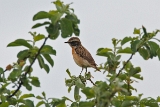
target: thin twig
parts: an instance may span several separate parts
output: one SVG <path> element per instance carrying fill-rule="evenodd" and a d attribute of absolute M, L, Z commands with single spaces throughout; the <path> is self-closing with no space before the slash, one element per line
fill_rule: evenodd
<path fill-rule="evenodd" d="M 49 37 L 50 36 L 46 37 L 42 45 L 38 51 L 38 52 L 35 56 L 32 62 L 28 68 L 28 70 L 24 73 L 24 77 L 26 77 L 26 76 L 30 71 L 31 68 L 38 56 L 39 56 L 40 52 L 45 44 L 47 40 Z M 16 90 L 9 96 L 8 97 L 10 98 L 14 96 L 20 89 L 23 84 L 23 82 L 20 78 L 19 83 L 19 84 Z"/>
<path fill-rule="evenodd" d="M 133 52 L 130 57 L 125 63 L 122 68 L 121 68 L 116 76 L 117 78 L 119 75 L 120 74 L 127 64 L 132 58 L 134 54 Z"/>
<path fill-rule="evenodd" d="M 91 79 L 88 79 L 95 87 L 96 85 Z"/>

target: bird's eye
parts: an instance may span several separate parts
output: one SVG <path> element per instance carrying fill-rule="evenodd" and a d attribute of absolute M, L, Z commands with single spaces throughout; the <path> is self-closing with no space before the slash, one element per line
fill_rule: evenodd
<path fill-rule="evenodd" d="M 80 43 L 76 41 L 72 41 L 70 44 L 72 45 L 70 46 L 78 46 L 79 44 Z"/>

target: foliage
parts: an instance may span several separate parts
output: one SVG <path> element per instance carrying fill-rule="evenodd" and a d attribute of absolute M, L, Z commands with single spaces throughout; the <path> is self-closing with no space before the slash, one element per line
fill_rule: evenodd
<path fill-rule="evenodd" d="M 35 24 L 32 28 L 37 28 L 43 26 L 45 26 L 46 31 L 48 32 L 48 36 L 34 32 L 29 32 L 33 38 L 33 40 L 18 39 L 12 42 L 7 45 L 8 47 L 23 46 L 26 48 L 17 53 L 17 61 L 12 64 L 7 65 L 6 69 L 0 68 L 0 80 L 1 84 L 0 91 L 0 100 L 1 102 L 0 107 L 7 107 L 11 105 L 18 107 L 39 107 L 43 105 L 46 107 L 64 107 L 68 106 L 73 107 L 107 107 L 111 106 L 120 107 L 144 107 L 148 106 L 153 107 L 158 107 L 158 102 L 160 102 L 160 96 L 155 99 L 150 97 L 146 98 L 142 98 L 142 93 L 137 96 L 132 95 L 132 91 L 137 91 L 137 89 L 131 85 L 138 80 L 144 80 L 140 73 L 142 68 L 136 67 L 132 64 L 131 60 L 133 56 L 137 53 L 145 60 L 151 59 L 156 56 L 160 61 L 160 48 L 159 44 L 160 40 L 157 39 L 156 36 L 159 30 L 151 32 L 147 32 L 146 28 L 142 26 L 143 27 L 139 29 L 135 28 L 132 36 L 123 38 L 119 40 L 114 38 L 112 39 L 113 49 L 107 47 L 103 48 L 99 48 L 97 51 L 97 55 L 108 59 L 98 67 L 106 76 L 106 81 L 97 80 L 95 83 L 92 80 L 92 76 L 90 72 L 87 72 L 83 75 L 75 76 L 70 73 L 69 68 L 66 71 L 70 79 L 65 79 L 66 86 L 68 87 L 68 92 L 70 92 L 73 86 L 74 90 L 74 101 L 66 97 L 58 98 L 49 98 L 48 99 L 44 91 L 41 95 L 36 96 L 32 93 L 22 94 L 21 87 L 25 87 L 27 90 L 31 91 L 33 87 L 40 87 L 40 82 L 38 77 L 32 76 L 32 71 L 34 71 L 33 64 L 37 60 L 40 68 L 45 70 L 48 74 L 50 71 L 49 63 L 52 68 L 54 65 L 54 61 L 51 55 L 56 55 L 56 50 L 52 46 L 46 45 L 47 39 L 56 40 L 60 34 L 62 38 L 66 38 L 72 36 L 72 34 L 79 36 L 80 31 L 78 27 L 80 21 L 74 13 L 74 9 L 70 8 L 70 4 L 65 4 L 59 0 L 52 3 L 56 6 L 56 10 L 50 10 L 49 12 L 41 11 L 34 15 L 33 21 L 37 20 L 46 19 L 43 23 L 39 23 Z M 124 62 L 121 56 L 129 53 L 130 57 Z M 39 47 L 35 44 L 38 42 L 44 40 L 43 44 Z M 88 87 L 85 83 L 90 82 L 94 85 L 92 86 Z M 38 103 L 35 105 L 31 99 L 37 99 Z M 82 100 L 82 94 L 86 95 L 86 101 Z M 10 71 L 8 76 L 5 75 L 6 71 Z M 67 100 L 71 103 L 66 103 Z M 12 86 L 12 88 L 9 87 Z"/>

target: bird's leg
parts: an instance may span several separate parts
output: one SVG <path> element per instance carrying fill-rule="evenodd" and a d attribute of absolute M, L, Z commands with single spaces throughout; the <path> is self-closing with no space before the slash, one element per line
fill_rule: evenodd
<path fill-rule="evenodd" d="M 87 68 L 86 66 L 86 70 L 85 74 L 87 74 Z"/>
<path fill-rule="evenodd" d="M 80 76 L 83 70 L 83 68 L 82 66 L 82 71 L 80 72 Z"/>

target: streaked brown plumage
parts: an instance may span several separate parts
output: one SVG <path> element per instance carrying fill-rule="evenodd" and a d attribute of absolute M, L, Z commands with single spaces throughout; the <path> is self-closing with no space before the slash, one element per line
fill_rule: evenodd
<path fill-rule="evenodd" d="M 97 65 L 94 60 L 90 53 L 89 52 L 86 48 L 82 46 L 80 39 L 76 37 L 72 37 L 66 42 L 64 43 L 67 43 L 71 46 L 72 50 L 72 52 L 73 58 L 75 62 L 78 66 L 82 67 L 82 71 L 81 72 L 83 71 L 83 68 L 86 68 L 86 73 L 87 71 L 87 67 L 92 67 L 96 69 L 97 71 L 101 71 L 97 68 Z"/>

